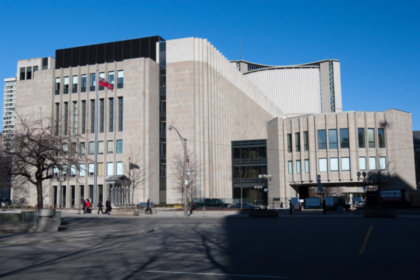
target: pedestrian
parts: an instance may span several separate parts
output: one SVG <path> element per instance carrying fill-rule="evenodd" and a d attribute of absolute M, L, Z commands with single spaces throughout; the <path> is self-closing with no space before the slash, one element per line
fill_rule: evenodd
<path fill-rule="evenodd" d="M 147 200 L 147 201 L 145 213 L 148 214 L 152 214 L 151 203 L 150 204 L 150 199 Z"/>
<path fill-rule="evenodd" d="M 91 204 L 89 199 L 86 199 L 86 213 L 91 213 Z"/>
<path fill-rule="evenodd" d="M 111 204 L 110 198 L 108 198 L 106 202 L 106 209 L 105 214 L 111 215 L 110 214 L 112 209 Z"/>
<path fill-rule="evenodd" d="M 323 210 L 323 214 L 326 214 L 326 209 L 327 211 L 326 204 L 325 199 L 324 199 L 322 204 Z"/>
<path fill-rule="evenodd" d="M 293 207 L 292 202 L 293 201 L 289 200 L 289 205 L 290 207 L 289 212 L 291 216 L 293 213 Z"/>
<path fill-rule="evenodd" d="M 104 214 L 103 210 L 103 206 L 102 201 L 98 201 L 100 202 L 97 204 L 98 209 L 98 213 L 97 213 L 98 215 L 100 211 L 103 215 Z"/>
<path fill-rule="evenodd" d="M 87 205 L 85 200 L 83 198 L 82 201 L 82 208 L 83 206 L 82 210 L 83 208 L 83 213 L 86 213 L 86 209 Z"/>
<path fill-rule="evenodd" d="M 190 211 L 189 215 L 192 215 L 193 211 L 194 209 L 195 211 L 195 205 L 193 201 L 191 201 Z"/>

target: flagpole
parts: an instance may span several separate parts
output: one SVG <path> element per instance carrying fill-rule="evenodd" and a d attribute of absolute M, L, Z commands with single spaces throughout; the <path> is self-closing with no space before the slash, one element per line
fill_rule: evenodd
<path fill-rule="evenodd" d="M 99 72 L 98 65 L 96 69 L 95 86 L 96 93 L 95 100 L 95 104 L 94 125 L 94 131 L 95 135 L 94 146 L 94 179 L 93 200 L 92 207 L 95 208 L 98 202 L 97 201 L 97 180 L 98 168 L 97 164 L 98 148 L 98 90 L 99 84 L 98 86 L 99 76 Z"/>

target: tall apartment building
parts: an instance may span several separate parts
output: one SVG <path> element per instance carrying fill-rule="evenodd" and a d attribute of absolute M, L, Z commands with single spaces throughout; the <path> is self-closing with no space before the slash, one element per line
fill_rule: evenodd
<path fill-rule="evenodd" d="M 387 187 L 411 189 L 415 188 L 413 143 L 405 141 L 411 132 L 411 114 L 393 110 L 382 112 L 341 112 L 341 98 L 340 65 L 335 59 L 293 66 L 266 66 L 256 69 L 255 64 L 242 61 L 229 62 L 207 39 L 187 38 L 168 40 L 155 36 L 145 38 L 56 50 L 54 66 L 44 69 L 38 69 L 31 79 L 17 79 L 16 112 L 27 117 L 50 116 L 55 119 L 58 133 L 83 136 L 78 142 L 69 143 L 69 149 L 83 153 L 92 159 L 95 145 L 94 133 L 96 74 L 114 84 L 114 90 L 98 87 L 98 136 L 97 193 L 94 193 L 94 165 L 92 160 L 80 163 L 79 168 L 72 166 L 57 167 L 53 172 L 70 175 L 50 180 L 46 185 L 45 205 L 71 207 L 78 207 L 82 198 L 98 197 L 101 201 L 110 196 L 116 205 L 136 204 L 149 198 L 156 203 L 181 203 L 183 183 L 179 177 L 185 151 L 194 170 L 188 181 L 194 183 L 193 198 L 220 198 L 237 201 L 244 199 L 251 202 L 281 201 L 285 207 L 291 196 L 305 197 L 318 195 L 311 190 L 319 174 L 327 189 L 341 194 L 363 195 L 360 179 L 356 176 L 361 170 L 391 172 L 395 178 Z M 133 176 L 131 166 L 140 166 L 144 175 L 134 190 L 129 188 L 126 178 Z M 35 190 L 28 185 L 20 195 L 24 195 L 31 205 L 35 203 Z M 18 61 L 18 77 L 27 77 L 28 70 Z M 360 147 L 360 133 L 363 134 L 364 147 Z M 272 181 L 267 181 L 262 175 L 271 175 Z M 168 131 L 169 125 L 177 129 Z M 365 166 L 360 160 L 365 157 Z"/>
<path fill-rule="evenodd" d="M 3 105 L 3 113 L 2 136 L 2 149 L 4 150 L 8 147 L 8 142 L 7 140 L 14 131 L 15 119 L 15 109 L 16 87 L 16 78 L 5 78 L 4 81 Z"/>

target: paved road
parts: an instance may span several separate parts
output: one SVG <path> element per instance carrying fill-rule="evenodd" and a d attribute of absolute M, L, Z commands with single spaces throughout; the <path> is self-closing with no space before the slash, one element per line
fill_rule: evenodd
<path fill-rule="evenodd" d="M 64 218 L 61 232 L 6 235 L 0 235 L 0 278 L 11 279 L 178 279 L 384 279 L 419 279 L 420 267 L 418 263 L 420 247 L 420 219 L 407 217 L 391 219 L 368 219 L 361 217 L 285 216 L 275 219 L 255 219 L 236 216 L 213 218 L 194 217 L 186 218 L 161 218 L 74 216 Z"/>

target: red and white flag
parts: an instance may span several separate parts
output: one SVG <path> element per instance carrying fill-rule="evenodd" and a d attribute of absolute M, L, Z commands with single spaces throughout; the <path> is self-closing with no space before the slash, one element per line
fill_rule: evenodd
<path fill-rule="evenodd" d="M 99 78 L 99 86 L 105 87 L 111 90 L 112 91 L 113 89 L 113 85 L 108 82 L 104 79 L 103 78 Z"/>

